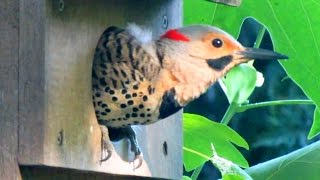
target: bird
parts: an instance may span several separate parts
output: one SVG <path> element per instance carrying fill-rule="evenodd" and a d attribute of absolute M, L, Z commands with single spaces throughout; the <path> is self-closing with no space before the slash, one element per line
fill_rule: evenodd
<path fill-rule="evenodd" d="M 254 59 L 265 60 L 288 59 L 288 56 L 273 51 L 256 48 L 243 47 L 238 41 L 226 32 L 216 27 L 208 25 L 191 25 L 168 30 L 159 37 L 154 37 L 151 31 L 144 27 L 134 24 L 130 24 L 124 28 L 113 26 L 108 27 L 102 34 L 97 44 L 94 55 L 92 69 L 92 82 L 93 104 L 98 122 L 102 133 L 102 149 L 106 149 L 108 154 L 100 160 L 105 161 L 111 156 L 112 152 L 109 140 L 116 141 L 126 138 L 129 140 L 131 149 L 134 153 L 135 159 L 139 161 L 135 169 L 141 166 L 143 158 L 132 125 L 148 125 L 169 117 L 184 107 L 190 102 L 197 98 L 222 77 L 231 69 L 236 66 Z"/>

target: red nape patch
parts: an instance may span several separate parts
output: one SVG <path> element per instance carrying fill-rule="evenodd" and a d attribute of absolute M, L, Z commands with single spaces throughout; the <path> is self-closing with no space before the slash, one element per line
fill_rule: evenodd
<path fill-rule="evenodd" d="M 176 29 L 173 29 L 169 30 L 164 34 L 160 37 L 162 38 L 166 38 L 177 41 L 188 41 L 186 42 L 190 41 L 188 37 L 181 33 L 177 30 Z"/>

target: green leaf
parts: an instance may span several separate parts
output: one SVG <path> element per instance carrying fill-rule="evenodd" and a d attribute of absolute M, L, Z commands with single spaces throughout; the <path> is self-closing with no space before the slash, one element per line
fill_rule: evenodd
<path fill-rule="evenodd" d="M 183 176 L 182 180 L 193 180 L 191 178 L 187 176 Z"/>
<path fill-rule="evenodd" d="M 233 144 L 235 144 L 239 146 L 247 149 L 249 148 L 247 142 L 239 135 L 233 130 L 227 126 L 211 121 L 202 116 L 184 113 L 183 119 L 184 137 L 184 154 L 183 158 L 185 167 L 187 171 L 191 171 L 205 162 L 209 160 L 212 155 L 211 142 L 216 149 L 217 153 L 222 157 L 229 160 L 242 167 L 248 167 L 248 163 L 239 151 L 235 148 Z"/>
<path fill-rule="evenodd" d="M 223 176 L 222 179 L 225 180 L 247 180 L 245 178 L 240 175 L 236 174 L 227 174 Z"/>
<path fill-rule="evenodd" d="M 245 103 L 255 88 L 257 79 L 257 72 L 253 66 L 246 64 L 242 64 L 232 69 L 222 80 L 225 86 L 223 89 L 228 99 L 229 103 L 241 104 Z"/>
<path fill-rule="evenodd" d="M 266 180 L 264 179 L 273 180 L 281 180 L 286 179 L 295 180 L 299 180 L 303 179 L 308 180 L 315 180 L 319 179 L 320 175 L 320 142 L 317 142 L 298 150 L 286 155 L 257 165 L 250 168 L 246 170 L 251 177 L 256 180 Z"/>
<path fill-rule="evenodd" d="M 291 58 L 286 61 L 280 61 L 288 74 L 302 89 L 309 98 L 320 108 L 320 98 L 319 94 L 320 90 L 320 69 L 318 67 L 320 56 L 320 10 L 320 2 L 316 0 L 275 1 L 265 0 L 246 0 L 242 2 L 241 6 L 237 8 L 226 6 L 216 3 L 211 3 L 206 1 L 184 0 L 185 24 L 197 24 L 201 23 L 210 24 L 220 27 L 230 33 L 234 36 L 238 35 L 239 29 L 244 19 L 248 17 L 253 17 L 266 26 L 272 38 L 275 50 L 287 55 Z M 313 132 L 311 134 L 317 134 Z"/>
<path fill-rule="evenodd" d="M 318 108 L 316 108 L 314 112 L 314 120 L 310 131 L 308 135 L 308 139 L 311 139 L 319 134 L 320 134 L 320 112 Z"/>
<path fill-rule="evenodd" d="M 210 159 L 214 166 L 218 168 L 222 175 L 222 178 L 225 179 L 244 180 L 252 180 L 252 178 L 242 169 L 241 168 L 230 161 L 219 156 L 217 153 L 213 144 L 211 144 L 212 148 L 212 152 L 213 156 Z"/>

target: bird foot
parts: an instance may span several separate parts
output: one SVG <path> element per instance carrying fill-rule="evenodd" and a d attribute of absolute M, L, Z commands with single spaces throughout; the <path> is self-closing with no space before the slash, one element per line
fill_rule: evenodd
<path fill-rule="evenodd" d="M 102 136 L 108 138 L 106 141 L 103 137 L 103 142 L 104 140 L 108 155 L 108 156 L 102 160 L 106 159 L 106 160 L 111 156 L 111 152 L 112 146 L 110 143 L 109 139 L 110 137 L 111 141 L 118 141 L 124 138 L 128 138 L 130 146 L 130 150 L 134 153 L 135 157 L 133 161 L 129 161 L 129 163 L 133 163 L 133 170 L 137 169 L 142 165 L 143 161 L 142 153 L 141 152 L 139 148 L 135 133 L 131 126 L 126 127 L 122 128 L 110 128 L 112 127 L 106 128 L 105 126 L 101 125 L 102 134 L 105 136 Z M 137 161 L 137 165 L 136 163 Z"/>
<path fill-rule="evenodd" d="M 131 128 L 133 127 L 127 127 L 127 137 L 130 143 L 131 149 L 131 150 L 135 155 L 135 159 L 132 161 L 133 165 L 133 170 L 137 169 L 142 165 L 143 161 L 143 157 L 137 142 L 136 135 L 133 129 Z M 136 167 L 135 162 L 138 161 L 138 163 Z"/>

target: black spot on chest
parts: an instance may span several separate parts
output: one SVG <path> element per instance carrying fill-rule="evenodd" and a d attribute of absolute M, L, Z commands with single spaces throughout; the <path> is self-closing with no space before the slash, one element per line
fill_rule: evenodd
<path fill-rule="evenodd" d="M 163 119 L 175 113 L 181 109 L 182 108 L 175 99 L 174 97 L 175 95 L 175 91 L 173 88 L 167 91 L 166 91 L 162 97 L 162 102 L 159 109 L 159 119 Z"/>
<path fill-rule="evenodd" d="M 219 71 L 224 69 L 232 60 L 233 57 L 230 55 L 226 56 L 224 56 L 217 59 L 207 59 L 207 64 L 212 68 L 216 70 L 220 70 Z"/>

